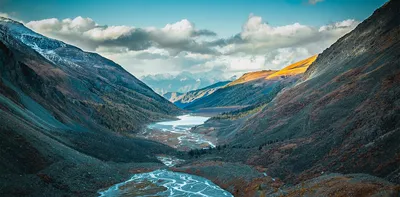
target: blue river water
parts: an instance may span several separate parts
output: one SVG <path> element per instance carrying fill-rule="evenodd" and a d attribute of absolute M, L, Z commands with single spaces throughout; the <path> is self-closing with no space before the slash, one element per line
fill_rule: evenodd
<path fill-rule="evenodd" d="M 127 181 L 119 183 L 99 192 L 101 197 L 116 197 L 139 196 L 160 196 L 183 197 L 232 197 L 233 195 L 221 188 L 209 180 L 202 177 L 197 176 L 184 173 L 174 172 L 163 169 L 145 173 L 135 174 Z M 176 148 L 183 146 L 194 148 L 200 148 L 202 144 L 207 144 L 208 147 L 215 147 L 213 143 L 202 135 L 190 132 L 190 128 L 197 125 L 203 124 L 208 118 L 199 116 L 183 115 L 185 116 L 178 116 L 179 120 L 160 122 L 150 125 L 149 124 L 149 129 L 154 129 L 151 133 L 147 133 L 147 137 L 151 139 L 157 139 L 157 136 L 164 135 L 172 136 L 176 137 Z M 171 167 L 183 161 L 184 160 L 164 155 L 156 157 L 167 166 Z"/>
<path fill-rule="evenodd" d="M 233 195 L 226 191 L 221 188 L 210 181 L 204 178 L 197 176 L 165 170 L 157 170 L 152 172 L 146 173 L 136 174 L 130 179 L 122 183 L 117 184 L 111 187 L 104 191 L 99 192 L 101 197 L 133 196 L 160 196 L 183 197 L 185 196 L 190 197 L 232 197 Z M 134 193 L 143 193 L 140 195 L 132 195 L 133 192 L 129 188 L 125 189 L 120 189 L 132 182 L 140 183 L 145 181 L 146 182 L 150 182 L 160 187 L 164 187 L 163 191 L 154 190 L 157 192 L 152 194 L 151 192 L 150 185 L 136 190 Z M 141 189 L 150 191 L 150 193 L 146 193 L 146 191 L 141 192 L 137 191 Z"/>

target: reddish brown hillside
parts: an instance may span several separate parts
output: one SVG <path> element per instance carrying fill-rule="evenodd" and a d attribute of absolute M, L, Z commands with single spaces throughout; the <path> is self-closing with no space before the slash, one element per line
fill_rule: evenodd
<path fill-rule="evenodd" d="M 318 176 L 323 172 L 358 173 L 368 173 L 395 182 L 400 183 L 400 142 L 400 87 L 400 1 L 392 0 L 362 23 L 353 31 L 339 40 L 328 49 L 324 51 L 305 73 L 304 81 L 282 93 L 262 111 L 247 121 L 234 143 L 238 147 L 259 147 L 259 151 L 253 152 L 245 159 L 248 164 L 266 166 L 273 175 L 289 181 L 297 182 Z M 291 149 L 281 149 L 291 143 Z"/>

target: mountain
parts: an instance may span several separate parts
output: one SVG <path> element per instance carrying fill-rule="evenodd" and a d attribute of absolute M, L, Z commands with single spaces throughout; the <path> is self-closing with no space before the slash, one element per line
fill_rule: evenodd
<path fill-rule="evenodd" d="M 247 73 L 246 73 L 243 75 L 238 79 L 234 81 L 229 84 L 228 85 L 228 86 L 232 86 L 249 82 L 259 79 L 262 79 L 268 77 L 268 76 L 273 74 L 277 72 L 278 71 L 268 70 L 261 70 L 263 71 L 258 71 Z"/>
<path fill-rule="evenodd" d="M 301 61 L 297 62 L 286 67 L 280 70 L 279 71 L 267 76 L 266 79 L 283 78 L 300 75 L 306 72 L 306 71 L 311 64 L 317 59 L 318 55 L 315 55 L 311 57 Z"/>
<path fill-rule="evenodd" d="M 190 91 L 186 93 L 168 93 L 164 95 L 163 96 L 178 107 L 183 108 L 188 105 L 197 100 L 207 96 L 213 93 L 217 90 L 224 87 L 225 86 L 232 81 L 224 81 L 222 82 L 218 82 L 209 86 L 196 90 Z"/>
<path fill-rule="evenodd" d="M 143 162 L 155 163 L 147 166 L 159 165 L 155 155 L 163 153 L 175 153 L 174 149 L 159 143 L 142 139 L 126 137 L 151 122 L 172 117 L 180 113 L 179 109 L 165 99 L 154 92 L 142 82 L 127 72 L 119 65 L 94 53 L 85 52 L 80 49 L 57 40 L 49 39 L 30 30 L 23 25 L 7 18 L 0 18 L 0 150 L 0 171 L 1 195 L 8 196 L 26 195 L 31 196 L 44 196 L 81 195 L 86 196 L 95 194 L 100 187 L 120 181 L 129 176 L 131 170 L 143 165 Z M 124 166 L 123 163 L 132 163 Z"/>
<path fill-rule="evenodd" d="M 168 116 L 180 111 L 162 97 L 158 95 L 142 82 L 127 72 L 120 66 L 111 61 L 93 53 L 85 52 L 77 48 L 56 40 L 49 39 L 33 32 L 18 23 L 3 18 L 1 22 L 2 40 L 4 50 L 13 52 L 7 60 L 12 57 L 22 64 L 20 68 L 15 65 L 4 64 L 2 80 L 4 84 L 15 91 L 19 91 L 37 102 L 49 111 L 54 116 L 69 127 L 78 123 L 89 127 L 95 121 L 111 130 L 121 132 L 138 130 L 141 124 L 168 117 Z M 25 80 L 22 76 L 29 76 Z"/>
<path fill-rule="evenodd" d="M 291 189 L 292 194 L 282 191 L 275 195 L 297 196 L 306 194 L 318 196 L 315 192 L 329 187 L 331 191 L 336 191 L 338 196 L 345 196 L 349 195 L 368 196 L 375 194 L 379 196 L 398 196 L 398 192 L 387 194 L 383 193 L 379 195 L 380 183 L 385 184 L 389 181 L 400 184 L 400 142 L 400 87 L 400 1 L 393 0 L 388 2 L 351 32 L 340 39 L 318 56 L 317 60 L 308 67 L 301 80 L 293 86 L 282 91 L 262 109 L 252 114 L 235 120 L 223 119 L 210 121 L 193 132 L 209 133 L 222 138 L 228 135 L 226 148 L 215 152 L 213 156 L 203 156 L 216 158 L 221 157 L 223 161 L 244 163 L 261 169 L 265 169 L 269 176 L 278 178 L 286 183 L 299 185 Z M 351 192 L 347 186 L 333 183 L 339 180 L 346 181 L 351 179 L 359 179 L 359 183 Z M 379 183 L 367 184 L 372 178 L 360 178 L 360 173 L 372 175 L 386 180 Z M 352 174 L 343 176 L 334 176 L 330 173 Z M 266 193 L 269 186 L 264 186 Z M 391 189 L 396 190 L 392 183 Z M 259 190 L 263 190 L 261 185 Z M 232 123 L 235 127 L 231 128 Z"/>
<path fill-rule="evenodd" d="M 220 81 L 225 81 L 226 79 L 222 77 L 222 73 L 209 72 L 192 74 L 194 73 L 184 71 L 176 75 L 164 74 L 148 75 L 141 78 L 142 81 L 148 85 L 155 91 L 161 95 L 165 94 L 169 92 L 182 92 L 182 93 L 206 87 Z"/>
<path fill-rule="evenodd" d="M 236 80 L 231 82 L 224 87 L 219 89 L 207 96 L 196 100 L 185 106 L 184 108 L 190 110 L 197 110 L 207 108 L 235 106 L 244 107 L 255 105 L 271 100 L 280 90 L 293 84 L 299 79 L 311 63 L 314 62 L 317 56 L 314 56 L 288 66 L 283 69 L 278 71 L 270 70 L 266 70 L 247 73 Z"/>
<path fill-rule="evenodd" d="M 176 92 L 168 92 L 162 95 L 165 99 L 166 99 L 173 103 L 178 100 L 182 98 L 181 97 L 185 94 L 184 93 Z"/>

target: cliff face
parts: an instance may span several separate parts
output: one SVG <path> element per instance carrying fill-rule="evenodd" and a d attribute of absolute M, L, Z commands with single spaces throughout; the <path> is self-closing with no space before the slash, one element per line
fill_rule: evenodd
<path fill-rule="evenodd" d="M 308 68 L 302 80 L 293 87 L 280 94 L 261 111 L 250 118 L 242 127 L 235 138 L 233 145 L 240 147 L 258 147 L 259 151 L 255 151 L 246 158 L 237 158 L 250 164 L 268 167 L 272 174 L 293 182 L 304 180 L 319 175 L 324 172 L 357 173 L 366 173 L 385 178 L 391 181 L 399 183 L 400 147 L 400 98 L 400 1 L 392 0 L 378 10 L 369 18 L 362 23 L 353 31 L 339 40 L 329 48 L 319 55 L 318 59 Z"/>

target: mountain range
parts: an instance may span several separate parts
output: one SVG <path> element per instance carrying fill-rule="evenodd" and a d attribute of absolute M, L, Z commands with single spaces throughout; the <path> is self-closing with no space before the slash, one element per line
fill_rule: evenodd
<path fill-rule="evenodd" d="M 190 91 L 186 93 L 173 92 L 169 92 L 163 95 L 163 97 L 167 99 L 171 102 L 175 104 L 177 106 L 181 108 L 184 108 L 192 103 L 197 100 L 212 94 L 219 89 L 224 87 L 232 81 L 221 81 L 223 82 L 218 82 L 207 87 L 196 90 Z"/>
<path fill-rule="evenodd" d="M 225 107 L 229 107 L 233 106 L 244 107 L 261 104 L 271 99 L 284 88 L 294 84 L 299 79 L 306 70 L 316 59 L 317 55 L 311 57 L 288 66 L 280 70 L 265 70 L 247 73 L 242 76 L 238 79 L 231 82 L 195 100 L 187 100 L 185 105 L 178 104 L 178 106 L 188 110 L 198 110 L 206 108 Z"/>
<path fill-rule="evenodd" d="M 33 32 L 20 23 L 6 18 L 0 19 L 0 196 L 96 196 L 99 190 L 127 180 L 134 174 L 163 169 L 196 175 L 206 178 L 235 196 L 400 196 L 400 0 L 390 0 L 353 30 L 321 53 L 287 66 L 280 70 L 264 70 L 247 73 L 235 80 L 202 78 L 187 72 L 174 76 L 170 75 L 144 76 L 141 81 L 114 62 L 95 53 L 85 52 L 78 48 Z M 176 135 L 179 144 L 185 133 L 190 133 L 192 142 L 202 136 L 206 139 L 212 139 L 216 146 L 183 152 L 161 143 L 138 137 L 138 132 L 148 132 L 146 125 L 156 122 L 175 119 L 179 115 L 214 109 L 229 109 L 210 118 L 203 124 L 175 132 L 176 125 L 162 125 L 158 138 L 169 139 Z M 179 163 L 173 167 L 166 166 L 157 158 L 161 156 L 175 158 Z M 140 191 L 157 182 L 123 185 Z M 170 128 L 172 134 L 168 136 L 165 128 Z"/>
<path fill-rule="evenodd" d="M 163 95 L 169 92 L 176 92 L 183 93 L 194 90 L 204 88 L 217 82 L 224 81 L 228 80 L 222 75 L 222 71 L 220 72 L 214 72 L 196 73 L 196 74 L 189 72 L 185 71 L 176 75 L 166 74 L 147 75 L 142 77 L 141 80 L 152 88 L 156 92 L 161 95 Z"/>

